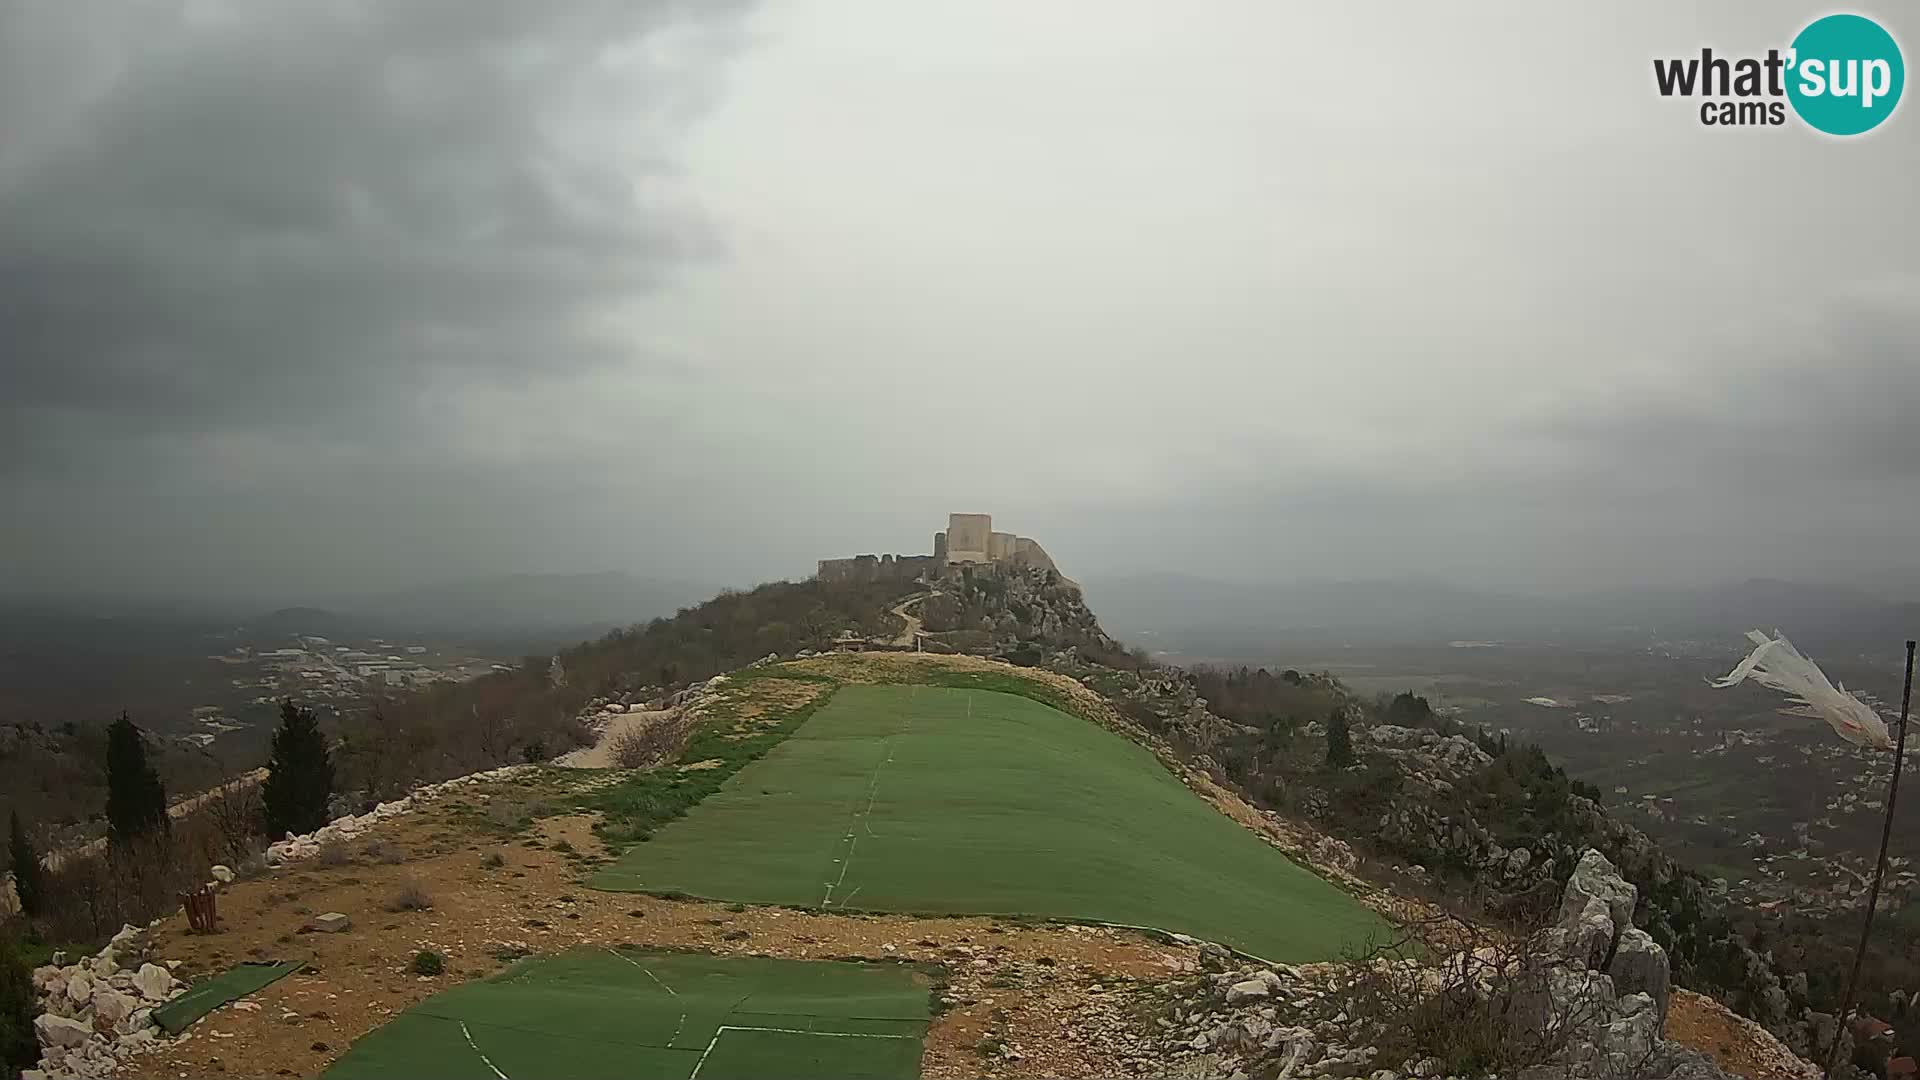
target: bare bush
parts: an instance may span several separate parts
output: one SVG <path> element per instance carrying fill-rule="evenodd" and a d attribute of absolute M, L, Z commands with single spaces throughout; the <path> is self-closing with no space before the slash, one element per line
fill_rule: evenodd
<path fill-rule="evenodd" d="M 157 833 L 134 841 L 67 856 L 45 877 L 46 910 L 39 923 L 42 935 L 57 940 L 96 940 L 108 936 L 127 923 L 142 925 L 155 916 L 177 910 L 179 893 L 201 884 L 207 864 L 200 859 L 191 838 L 183 829 L 181 834 Z"/>
<path fill-rule="evenodd" d="M 354 864 L 353 855 L 347 843 L 337 838 L 322 843 L 315 855 L 315 864 L 324 867 L 335 868 Z"/>
<path fill-rule="evenodd" d="M 1518 937 L 1496 937 L 1450 916 L 1443 916 L 1395 941 L 1347 963 L 1333 996 L 1387 1063 L 1433 1057 L 1447 1074 L 1510 1074 L 1563 1061 L 1612 1018 L 1612 994 L 1588 992 L 1588 980 L 1597 978 L 1582 965 L 1560 958 L 1554 933 L 1547 929 Z M 1425 942 L 1438 939 L 1465 944 L 1434 964 Z"/>
<path fill-rule="evenodd" d="M 228 781 L 208 795 L 202 805 L 200 814 L 208 824 L 218 845 L 217 858 L 224 863 L 236 866 L 264 848 L 266 839 L 264 832 L 264 811 L 259 785 L 249 777 Z"/>
<path fill-rule="evenodd" d="M 367 842 L 362 849 L 364 855 L 378 864 L 395 865 L 405 862 L 406 852 L 396 844 L 388 840 L 376 839 Z"/>
<path fill-rule="evenodd" d="M 409 879 L 403 882 L 398 890 L 388 903 L 387 910 L 394 912 L 424 911 L 433 908 L 433 899 L 422 884 L 416 879 Z"/>
<path fill-rule="evenodd" d="M 610 747 L 610 754 L 616 766 L 625 769 L 651 768 L 671 759 L 682 748 L 691 729 L 692 718 L 680 715 L 674 715 L 643 724 L 630 725 L 615 738 Z"/>

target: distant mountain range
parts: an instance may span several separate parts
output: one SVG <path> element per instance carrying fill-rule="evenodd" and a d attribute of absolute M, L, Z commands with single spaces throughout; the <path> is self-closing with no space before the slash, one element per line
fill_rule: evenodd
<path fill-rule="evenodd" d="M 1747 629 L 1776 627 L 1809 645 L 1889 650 L 1920 630 L 1920 604 L 1850 588 L 1758 579 L 1693 588 L 1627 588 L 1552 596 L 1472 589 L 1416 579 L 1290 584 L 1243 584 L 1176 575 L 1152 575 L 1086 581 L 1087 600 L 1106 626 L 1120 637 L 1163 642 L 1219 642 L 1242 636 L 1249 643 L 1308 638 L 1346 638 L 1357 644 L 1433 643 L 1458 640 L 1547 641 L 1574 644 L 1660 639 L 1737 640 Z"/>

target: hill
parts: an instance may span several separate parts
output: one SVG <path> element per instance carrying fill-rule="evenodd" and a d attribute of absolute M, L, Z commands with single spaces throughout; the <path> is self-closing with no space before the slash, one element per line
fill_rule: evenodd
<path fill-rule="evenodd" d="M 1367 700 L 1312 672 L 1163 668 L 1111 638 L 1073 585 L 1047 571 L 1006 566 L 915 583 L 777 583 L 733 594 L 475 680 L 394 697 L 343 723 L 335 765 L 348 802 L 373 812 L 273 849 L 302 870 L 236 888 L 235 936 L 213 950 L 183 933 L 161 939 L 204 970 L 239 948 L 270 952 L 292 940 L 287 904 L 366 919 L 367 944 L 313 942 L 321 971 L 301 993 L 374 992 L 403 1007 L 433 988 L 390 978 L 396 948 L 445 952 L 461 979 L 494 973 L 520 954 L 623 942 L 786 957 L 910 957 L 941 972 L 923 1057 L 944 1075 L 1019 1074 L 1034 1060 L 1063 1075 L 1157 1074 L 1191 1057 L 1268 1073 L 1311 1059 L 1315 1075 L 1341 1075 L 1383 1053 L 1436 1056 L 1450 1072 L 1525 1074 L 1514 1057 L 1473 1058 L 1461 1040 L 1471 1024 L 1400 1022 L 1446 1001 L 1420 994 L 1390 1007 L 1365 963 L 1236 969 L 1218 941 L 1267 956 L 1328 959 L 1365 936 L 1358 897 L 1416 942 L 1413 968 L 1480 940 L 1517 964 L 1495 984 L 1520 995 L 1566 991 L 1525 982 L 1573 960 L 1584 924 L 1562 912 L 1554 945 L 1539 935 L 1584 888 L 1613 898 L 1602 950 L 1646 958 L 1634 973 L 1604 961 L 1622 993 L 1576 990 L 1579 1022 L 1539 1045 L 1565 1076 L 1599 1077 L 1586 1053 L 1658 1045 L 1669 961 L 1676 981 L 1728 1000 L 1807 1052 L 1834 986 L 1777 970 L 1715 890 L 1607 811 L 1537 749 L 1450 725 L 1413 696 Z M 314 1042 L 291 995 L 293 1022 L 239 1026 L 253 1055 L 320 1066 L 387 1016 L 328 1008 L 340 1033 Z M 637 768 L 595 771 L 526 764 L 423 790 L 419 784 L 584 745 L 644 704 Z M 979 655 L 828 654 L 834 643 L 910 640 L 917 619 L 927 649 Z M 108 889 L 93 922 L 143 922 L 157 911 Z M 1414 1034 L 1346 1045 L 1338 1013 Z M 1672 1050 L 1657 1076 L 1728 1076 L 1690 1051 Z M 206 1069 L 208 1046 L 167 1047 L 167 1066 Z M 1070 925 L 1085 919 L 1159 926 L 1148 934 Z M 572 1021 L 556 1014 L 539 1035 L 564 1046 Z M 1333 752 L 1336 727 L 1350 731 L 1351 758 Z"/>

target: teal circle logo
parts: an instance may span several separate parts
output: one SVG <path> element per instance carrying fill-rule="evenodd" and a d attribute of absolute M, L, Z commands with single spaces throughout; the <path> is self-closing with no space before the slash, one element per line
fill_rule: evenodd
<path fill-rule="evenodd" d="M 1794 111 L 1810 126 L 1830 135 L 1849 136 L 1867 132 L 1882 123 L 1896 109 L 1904 87 L 1904 61 L 1897 41 L 1875 21 L 1859 15 L 1839 14 L 1822 17 L 1803 28 L 1793 41 L 1787 92 Z"/>

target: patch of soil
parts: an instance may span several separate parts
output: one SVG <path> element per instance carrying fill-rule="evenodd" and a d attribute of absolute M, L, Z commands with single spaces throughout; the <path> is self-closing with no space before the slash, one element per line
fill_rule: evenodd
<path fill-rule="evenodd" d="M 1664 1036 L 1708 1055 L 1724 1070 L 1752 1080 L 1805 1080 L 1819 1077 L 1819 1069 L 1795 1056 L 1770 1033 L 1753 1022 L 1735 1014 L 1716 1001 L 1699 994 L 1676 988 L 1672 993 Z"/>
<path fill-rule="evenodd" d="M 486 815 L 438 805 L 384 824 L 373 834 L 405 854 L 394 865 L 363 857 L 337 868 L 302 862 L 232 886 L 219 895 L 220 933 L 193 936 L 177 914 L 154 931 L 154 955 L 183 961 L 180 977 L 208 974 L 249 959 L 300 959 L 309 966 L 247 998 L 257 1009 L 221 1007 L 138 1066 L 151 1075 L 314 1075 L 363 1035 L 438 990 L 500 971 L 519 952 L 551 953 L 575 946 L 626 943 L 800 959 L 854 957 L 937 962 L 950 971 L 947 997 L 955 1006 L 934 1020 L 922 1064 L 928 1078 L 992 1075 L 1110 1076 L 1133 1071 L 1121 1043 L 1109 1051 L 1088 1042 L 1075 1018 L 1096 1019 L 1103 1037 L 1117 1022 L 1103 1010 L 1127 985 L 1170 977 L 1195 968 L 1195 950 L 1105 928 L 1031 926 L 984 918 L 825 915 L 592 891 L 582 880 L 609 853 L 593 832 L 594 815 L 548 817 L 517 835 L 491 825 Z M 427 911 L 389 912 L 393 900 L 409 881 L 418 882 L 433 902 Z M 309 917 L 330 910 L 348 914 L 353 926 L 335 934 L 301 932 Z M 446 956 L 445 975 L 414 976 L 407 967 L 422 948 Z M 513 785 L 461 794 L 469 804 L 525 798 Z"/>

